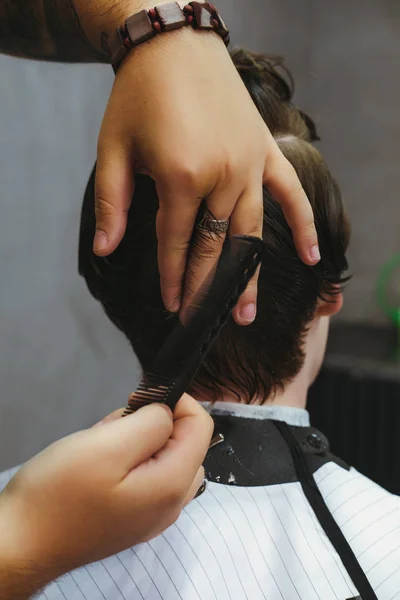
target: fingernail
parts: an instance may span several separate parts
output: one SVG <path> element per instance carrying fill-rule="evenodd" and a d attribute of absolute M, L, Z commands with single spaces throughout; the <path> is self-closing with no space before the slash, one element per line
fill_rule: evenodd
<path fill-rule="evenodd" d="M 256 314 L 256 305 L 253 303 L 251 303 L 246 305 L 241 309 L 239 313 L 240 319 L 244 321 L 245 322 L 250 323 L 254 321 Z"/>
<path fill-rule="evenodd" d="M 181 299 L 178 297 L 177 297 L 170 302 L 166 302 L 166 307 L 168 311 L 172 313 L 178 313 L 181 307 Z"/>
<path fill-rule="evenodd" d="M 103 250 L 106 247 L 107 243 L 107 236 L 105 232 L 100 230 L 97 230 L 95 235 L 94 240 L 93 248 L 94 252 L 99 252 Z"/>
<path fill-rule="evenodd" d="M 321 258 L 319 249 L 318 245 L 315 245 L 311 247 L 310 252 L 310 257 L 314 262 L 318 262 Z"/>
<path fill-rule="evenodd" d="M 171 304 L 170 311 L 174 313 L 179 312 L 181 305 L 181 303 L 178 299 Z"/>

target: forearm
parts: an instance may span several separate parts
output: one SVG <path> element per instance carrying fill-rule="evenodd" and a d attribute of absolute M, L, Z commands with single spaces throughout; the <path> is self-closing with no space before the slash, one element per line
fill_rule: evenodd
<path fill-rule="evenodd" d="M 39 590 L 43 588 L 48 582 L 47 578 L 44 578 L 38 569 L 28 564 L 21 565 L 10 564 L 0 556 L 0 600 L 27 600 Z"/>
<path fill-rule="evenodd" d="M 102 50 L 101 45 L 102 32 L 109 33 L 131 14 L 151 5 L 148 0 L 0 0 L 0 52 L 22 57 L 61 62 L 107 62 L 107 57 Z"/>
<path fill-rule="evenodd" d="M 16 501 L 12 501 L 5 490 L 0 495 L 0 600 L 26 600 L 62 573 L 62 569 L 57 568 L 56 561 L 46 553 L 46 546 L 43 532 L 37 531 L 31 520 L 31 528 L 25 521 L 25 514 Z"/>

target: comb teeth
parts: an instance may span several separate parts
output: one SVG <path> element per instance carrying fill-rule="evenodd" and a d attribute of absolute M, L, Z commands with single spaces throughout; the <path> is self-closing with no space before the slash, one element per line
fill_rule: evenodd
<path fill-rule="evenodd" d="M 126 416 L 134 412 L 143 406 L 156 402 L 157 403 L 167 403 L 168 396 L 175 383 L 174 379 L 152 373 L 149 373 L 144 376 L 139 385 L 136 392 L 134 392 L 128 402 L 128 405 L 122 416 Z"/>

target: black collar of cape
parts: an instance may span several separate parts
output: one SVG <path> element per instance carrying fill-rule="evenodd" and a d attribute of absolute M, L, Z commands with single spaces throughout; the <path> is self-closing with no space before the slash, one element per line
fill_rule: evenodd
<path fill-rule="evenodd" d="M 204 464 L 206 477 L 211 482 L 241 486 L 261 486 L 294 482 L 299 480 L 289 447 L 274 421 L 269 419 L 256 419 L 224 414 L 220 415 L 212 415 L 215 423 L 214 435 L 222 433 L 224 440 L 208 450 Z M 288 426 L 301 447 L 312 474 L 327 462 L 334 462 L 348 471 L 350 466 L 330 453 L 328 440 L 322 433 L 312 427 Z"/>

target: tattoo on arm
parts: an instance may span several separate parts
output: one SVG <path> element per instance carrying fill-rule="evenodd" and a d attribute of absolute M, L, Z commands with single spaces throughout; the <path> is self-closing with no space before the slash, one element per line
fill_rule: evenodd
<path fill-rule="evenodd" d="M 91 45 L 84 33 L 73 0 L 0 0 L 0 52 L 17 56 L 54 61 L 71 62 L 107 62 L 107 57 Z"/>
<path fill-rule="evenodd" d="M 65 61 L 80 61 L 84 55 L 86 61 L 94 61 L 107 62 L 107 58 L 95 48 L 91 45 L 84 32 L 74 5 L 74 0 L 42 0 L 43 2 L 46 21 L 53 40 L 56 45 L 58 57 L 63 56 Z"/>

